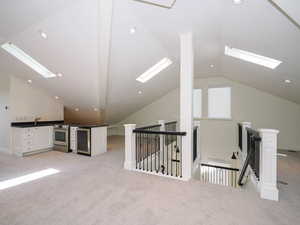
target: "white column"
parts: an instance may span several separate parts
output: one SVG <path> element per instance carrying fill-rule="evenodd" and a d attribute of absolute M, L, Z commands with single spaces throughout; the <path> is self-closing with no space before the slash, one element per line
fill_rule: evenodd
<path fill-rule="evenodd" d="M 251 123 L 249 122 L 243 122 L 241 123 L 242 127 L 242 150 L 241 155 L 242 153 L 242 158 L 243 162 L 244 162 L 247 156 L 247 147 L 248 149 L 247 142 L 248 144 L 247 139 L 247 132 L 246 128 L 251 128 Z"/>
<path fill-rule="evenodd" d="M 124 168 L 128 170 L 132 170 L 135 168 L 136 160 L 136 146 L 135 141 L 136 143 L 135 136 L 136 136 L 133 132 L 133 131 L 136 127 L 136 125 L 134 124 L 126 124 L 125 127 L 125 157 Z"/>
<path fill-rule="evenodd" d="M 188 134 L 182 138 L 182 175 L 184 180 L 190 180 L 192 173 L 192 147 L 193 125 L 193 90 L 194 68 L 194 64 L 193 41 L 193 37 L 192 33 L 185 33 L 180 35 L 181 64 L 180 73 L 180 131 L 184 131 Z"/>
<path fill-rule="evenodd" d="M 266 199 L 278 201 L 278 195 L 279 195 L 277 187 L 277 136 L 279 132 L 278 130 L 264 129 L 259 129 L 259 132 L 262 139 L 260 147 L 260 194 L 261 198 Z"/>

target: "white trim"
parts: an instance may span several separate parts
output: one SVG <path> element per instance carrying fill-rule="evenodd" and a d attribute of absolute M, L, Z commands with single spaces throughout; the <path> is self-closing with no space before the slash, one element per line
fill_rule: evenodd
<path fill-rule="evenodd" d="M 9 148 L 0 147 L 0 153 L 3 153 L 11 155 L 12 154 Z"/>
<path fill-rule="evenodd" d="M 169 178 L 177 180 L 185 181 L 189 181 L 185 179 L 180 177 L 176 177 L 164 174 L 160 173 L 162 172 L 157 173 L 155 172 L 145 171 L 137 169 L 132 169 L 131 171 L 144 173 L 146 174 L 158 176 L 163 177 Z"/>

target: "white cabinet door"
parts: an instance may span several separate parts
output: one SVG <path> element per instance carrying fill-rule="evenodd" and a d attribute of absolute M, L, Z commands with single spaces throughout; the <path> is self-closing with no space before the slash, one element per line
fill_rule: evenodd
<path fill-rule="evenodd" d="M 37 150 L 49 148 L 53 146 L 53 127 L 52 127 L 46 126 L 48 127 L 38 127 L 34 128 L 33 148 L 35 150 Z"/>

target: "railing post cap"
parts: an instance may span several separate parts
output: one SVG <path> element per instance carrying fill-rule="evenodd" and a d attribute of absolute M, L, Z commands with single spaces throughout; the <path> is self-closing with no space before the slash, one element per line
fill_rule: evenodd
<path fill-rule="evenodd" d="M 242 125 L 251 125 L 251 122 L 241 122 Z"/>
<path fill-rule="evenodd" d="M 201 122 L 197 120 L 195 121 L 194 122 L 195 127 L 196 126 L 200 126 Z"/>
<path fill-rule="evenodd" d="M 165 122 L 165 120 L 158 120 L 158 124 L 164 124 Z"/>
<path fill-rule="evenodd" d="M 267 129 L 261 128 L 263 129 L 259 129 L 257 130 L 261 133 L 271 133 L 278 134 L 279 132 L 279 130 L 273 129 Z"/>
<path fill-rule="evenodd" d="M 135 124 L 124 124 L 125 127 L 135 127 L 137 125 Z"/>

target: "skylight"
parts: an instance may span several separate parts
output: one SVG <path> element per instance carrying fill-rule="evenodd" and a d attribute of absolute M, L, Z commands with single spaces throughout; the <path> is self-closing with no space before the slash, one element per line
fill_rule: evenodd
<path fill-rule="evenodd" d="M 9 42 L 4 44 L 1 47 L 9 53 L 14 56 L 22 62 L 44 77 L 45 78 L 52 78 L 57 76 L 53 73 L 49 71 L 49 70 L 39 63 L 37 61 L 27 54 L 22 50 L 15 45 Z"/>
<path fill-rule="evenodd" d="M 242 60 L 256 64 L 267 67 L 273 69 L 274 69 L 282 63 L 281 61 L 267 57 L 263 56 L 257 54 L 242 50 L 234 48 L 231 48 L 227 46 L 225 46 L 225 55 L 231 56 Z"/>
<path fill-rule="evenodd" d="M 25 183 L 35 180 L 51 175 L 55 174 L 60 172 L 61 171 L 52 168 L 48 168 L 50 169 L 47 169 L 32 173 L 22 176 L 0 182 L 0 190 L 2 190 L 19 185 Z"/>
<path fill-rule="evenodd" d="M 144 3 L 149 4 L 156 6 L 157 6 L 170 9 L 171 8 L 173 7 L 176 1 L 177 0 L 134 0 L 136 1 Z"/>
<path fill-rule="evenodd" d="M 152 67 L 146 71 L 146 72 L 139 76 L 136 80 L 142 83 L 144 83 L 146 82 L 155 76 L 163 70 L 172 64 L 172 62 L 171 60 L 167 58 L 164 58 Z"/>

